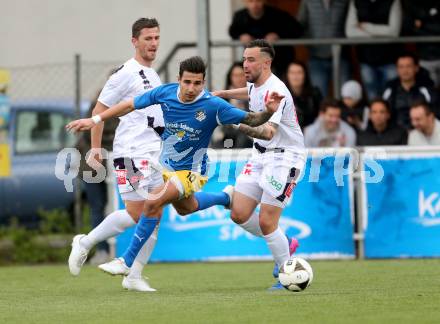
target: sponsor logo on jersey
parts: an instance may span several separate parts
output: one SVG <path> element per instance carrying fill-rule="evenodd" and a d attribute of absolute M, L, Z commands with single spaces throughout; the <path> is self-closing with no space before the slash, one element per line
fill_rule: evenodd
<path fill-rule="evenodd" d="M 141 160 L 140 163 L 140 169 L 144 170 L 148 169 L 149 161 L 147 160 Z"/>
<path fill-rule="evenodd" d="M 199 121 L 200 122 L 201 122 L 206 119 L 206 115 L 205 111 L 201 110 L 200 110 L 195 113 L 195 119 Z"/>
<path fill-rule="evenodd" d="M 247 163 L 244 168 L 242 174 L 245 175 L 251 175 L 252 171 L 252 164 L 248 163 Z"/>
<path fill-rule="evenodd" d="M 176 136 L 181 139 L 182 138 L 185 136 L 186 132 L 183 130 L 179 130 L 181 131 L 176 132 Z"/>
<path fill-rule="evenodd" d="M 120 185 L 124 185 L 126 184 L 126 180 L 127 170 L 115 170 L 117 178 L 117 184 Z"/>
<path fill-rule="evenodd" d="M 287 188 L 285 192 L 285 195 L 289 198 L 290 198 L 293 191 L 296 186 L 296 183 L 295 182 L 291 182 Z"/>
<path fill-rule="evenodd" d="M 145 90 L 154 88 L 153 87 L 150 83 L 150 82 L 146 76 L 143 70 L 141 70 L 140 69 L 139 74 L 141 77 L 143 81 L 144 89 Z"/>
<path fill-rule="evenodd" d="M 266 180 L 267 180 L 269 184 L 277 190 L 280 191 L 282 188 L 282 184 L 275 179 L 274 180 L 273 176 L 270 177 L 266 176 Z"/>

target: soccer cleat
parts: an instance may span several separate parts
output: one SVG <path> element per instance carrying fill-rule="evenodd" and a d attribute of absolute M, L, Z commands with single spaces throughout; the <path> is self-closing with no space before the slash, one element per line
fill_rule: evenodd
<path fill-rule="evenodd" d="M 130 269 L 125 263 L 124 259 L 122 258 L 116 258 L 111 261 L 106 263 L 104 263 L 98 266 L 99 269 L 109 274 L 114 275 L 128 275 L 130 270 Z"/>
<path fill-rule="evenodd" d="M 125 289 L 134 291 L 145 292 L 154 292 L 157 290 L 150 286 L 147 280 L 145 280 L 149 278 L 129 278 L 128 276 L 124 276 L 124 278 L 122 282 L 122 287 Z"/>
<path fill-rule="evenodd" d="M 285 289 L 280 282 L 281 281 L 278 281 L 269 288 L 267 289 L 270 291 L 276 291 Z"/>
<path fill-rule="evenodd" d="M 295 238 L 290 238 L 289 247 L 289 252 L 291 256 L 294 254 L 299 246 L 299 243 L 297 239 Z"/>
<path fill-rule="evenodd" d="M 289 244 L 289 251 L 291 257 L 296 251 L 299 246 L 299 243 L 297 239 L 292 237 L 293 238 L 288 238 Z M 275 263 L 273 270 L 273 276 L 274 278 L 278 278 L 279 269 L 277 264 Z"/>
<path fill-rule="evenodd" d="M 229 201 L 230 201 L 228 206 L 225 206 L 226 209 L 232 209 L 232 205 L 234 190 L 234 186 L 230 185 L 227 185 L 222 191 L 226 193 L 229 197 Z"/>
<path fill-rule="evenodd" d="M 87 259 L 88 254 L 89 252 L 90 251 L 81 246 L 80 242 L 81 238 L 85 237 L 87 235 L 81 234 L 74 236 L 72 243 L 72 248 L 71 252 L 69 256 L 68 262 L 70 273 L 75 276 L 78 276 L 81 270 L 81 268 Z"/>

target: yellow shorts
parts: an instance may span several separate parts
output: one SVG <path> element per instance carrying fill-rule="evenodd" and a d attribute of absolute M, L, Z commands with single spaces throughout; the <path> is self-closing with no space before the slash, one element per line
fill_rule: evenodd
<path fill-rule="evenodd" d="M 205 185 L 209 177 L 203 176 L 196 172 L 185 170 L 180 170 L 178 171 L 164 171 L 163 176 L 164 182 L 170 181 L 176 186 L 179 191 L 180 195 L 179 199 L 187 198 L 193 194 L 198 191 Z"/>

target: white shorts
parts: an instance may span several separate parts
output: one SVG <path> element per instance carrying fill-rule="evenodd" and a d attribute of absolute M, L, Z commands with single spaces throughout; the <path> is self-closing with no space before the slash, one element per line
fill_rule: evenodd
<path fill-rule="evenodd" d="M 259 203 L 266 204 L 282 208 L 286 206 L 292 197 L 293 191 L 296 185 L 296 180 L 299 176 L 301 171 L 304 167 L 304 160 L 302 156 L 299 159 L 293 158 L 287 153 L 283 153 L 267 152 L 262 154 L 254 152 L 251 158 L 246 164 L 236 181 L 235 190 L 253 199 Z"/>
<path fill-rule="evenodd" d="M 147 193 L 160 186 L 164 183 L 163 179 L 162 172 L 159 168 L 152 166 L 150 160 L 143 158 L 117 158 L 113 160 L 118 187 L 122 200 L 135 201 L 147 200 Z"/>

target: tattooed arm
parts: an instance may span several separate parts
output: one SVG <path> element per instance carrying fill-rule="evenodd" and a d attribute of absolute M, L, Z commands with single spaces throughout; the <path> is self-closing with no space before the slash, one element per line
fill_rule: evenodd
<path fill-rule="evenodd" d="M 257 127 L 251 127 L 246 125 L 240 124 L 239 126 L 239 130 L 251 137 L 264 140 L 271 140 L 275 134 L 278 128 L 277 124 L 270 122 L 268 122 L 264 124 Z"/>
<path fill-rule="evenodd" d="M 265 111 L 254 113 L 256 112 L 249 112 L 241 122 L 241 123 L 252 127 L 259 126 L 267 122 L 275 112 L 276 112 L 281 101 L 284 97 L 284 95 L 281 95 L 276 92 L 271 92 L 265 103 L 266 109 Z"/>

